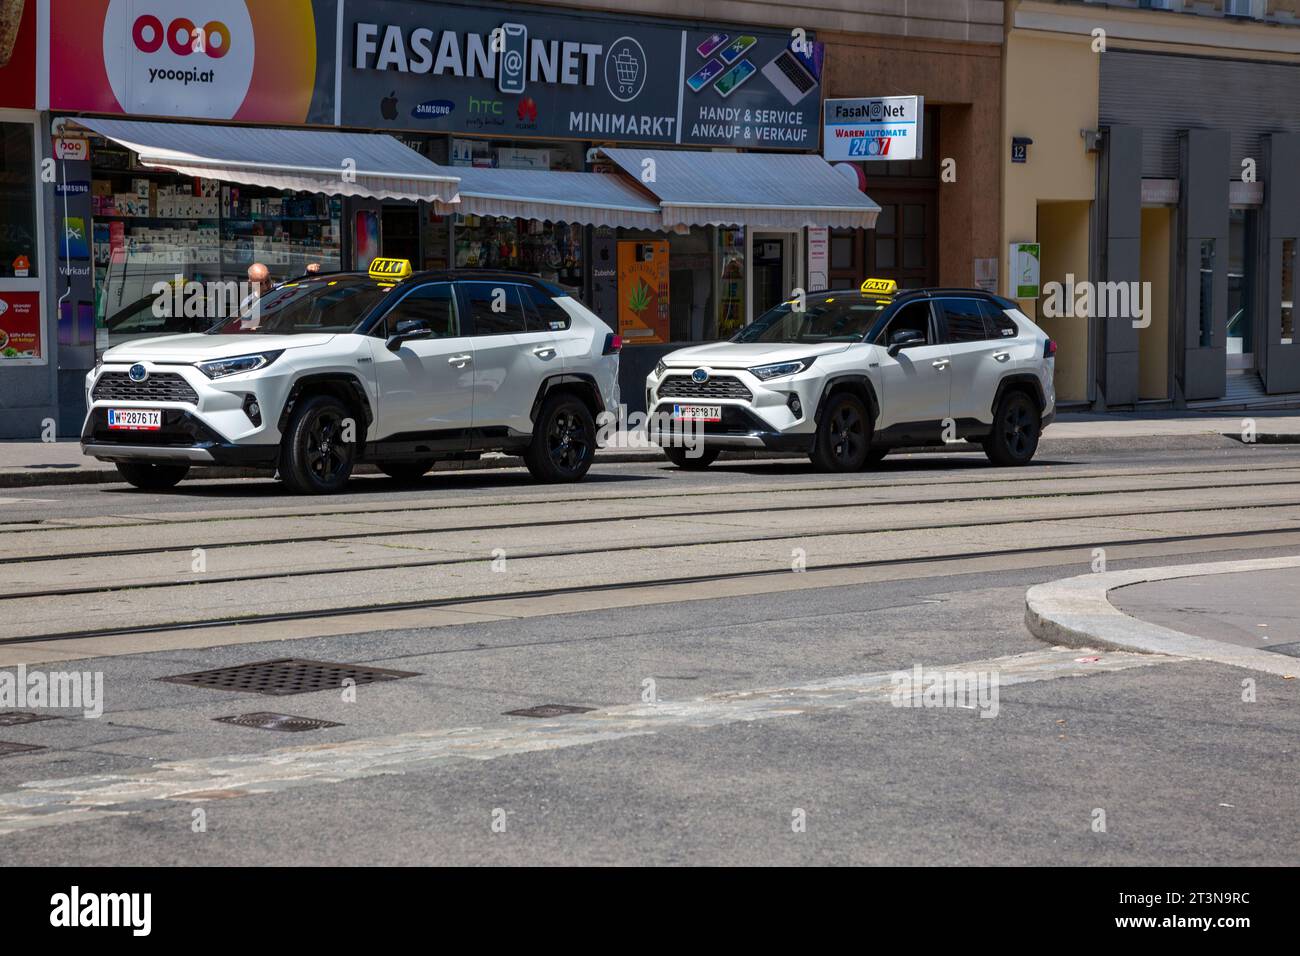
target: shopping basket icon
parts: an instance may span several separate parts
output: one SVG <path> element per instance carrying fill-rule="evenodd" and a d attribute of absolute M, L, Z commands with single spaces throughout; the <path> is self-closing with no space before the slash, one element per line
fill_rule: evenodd
<path fill-rule="evenodd" d="M 620 84 L 631 86 L 636 84 L 640 69 L 640 61 L 625 50 L 615 55 L 614 59 L 617 76 Z"/>

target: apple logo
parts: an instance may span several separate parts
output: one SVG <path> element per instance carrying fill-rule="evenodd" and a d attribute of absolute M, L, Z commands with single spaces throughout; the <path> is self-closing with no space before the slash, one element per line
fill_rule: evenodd
<path fill-rule="evenodd" d="M 390 94 L 381 101 L 381 114 L 384 119 L 388 121 L 392 121 L 396 120 L 398 113 L 398 102 L 394 90 Z"/>

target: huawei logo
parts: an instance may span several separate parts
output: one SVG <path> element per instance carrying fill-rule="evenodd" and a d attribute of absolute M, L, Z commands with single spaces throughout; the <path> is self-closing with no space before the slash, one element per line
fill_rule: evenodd
<path fill-rule="evenodd" d="M 516 113 L 520 122 L 536 123 L 538 118 L 538 108 L 535 100 L 531 97 L 524 97 L 518 102 Z"/>

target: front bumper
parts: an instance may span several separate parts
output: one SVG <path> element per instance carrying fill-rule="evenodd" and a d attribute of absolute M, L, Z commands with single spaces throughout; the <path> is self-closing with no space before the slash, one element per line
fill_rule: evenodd
<path fill-rule="evenodd" d="M 721 409 L 721 421 L 684 423 L 690 427 L 688 435 L 701 436 L 706 447 L 749 449 L 762 448 L 775 451 L 808 452 L 812 448 L 813 434 L 784 433 L 775 429 L 747 407 L 735 405 L 723 405 Z M 662 447 L 675 441 L 681 442 L 682 430 L 677 428 L 672 418 L 674 400 L 665 400 L 654 407 L 651 422 L 651 438 Z"/>
<path fill-rule="evenodd" d="M 747 401 L 742 397 L 716 397 L 706 394 L 673 394 L 681 388 L 666 388 L 669 378 L 690 375 L 693 367 L 669 367 L 663 376 L 649 375 L 646 382 L 646 408 L 651 414 L 651 430 L 671 441 L 672 431 L 679 426 L 672 421 L 673 404 L 719 405 L 722 421 L 689 423 L 693 435 L 702 435 L 708 446 L 723 448 L 764 448 L 776 451 L 808 452 L 812 447 L 816 428 L 814 417 L 820 393 L 821 376 L 803 373 L 768 381 L 760 380 L 744 369 L 706 367 L 712 381 L 722 378 L 734 379 L 750 396 Z M 660 389 L 670 394 L 660 395 Z"/>
<path fill-rule="evenodd" d="M 109 430 L 107 420 L 107 405 L 98 405 L 90 410 L 81 435 L 83 453 L 103 461 L 120 462 L 183 462 L 257 468 L 274 468 L 278 457 L 278 445 L 243 445 L 228 440 L 187 408 L 162 407 L 162 428 L 155 431 L 127 431 Z"/>

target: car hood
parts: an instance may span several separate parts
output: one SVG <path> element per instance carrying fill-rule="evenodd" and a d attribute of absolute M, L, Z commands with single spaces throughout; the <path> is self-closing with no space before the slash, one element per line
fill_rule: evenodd
<path fill-rule="evenodd" d="M 103 362 L 117 364 L 143 361 L 197 362 L 277 350 L 325 345 L 334 338 L 334 334 L 303 333 L 286 335 L 256 334 L 213 335 L 195 333 L 134 340 L 109 349 L 103 356 Z"/>
<path fill-rule="evenodd" d="M 663 360 L 666 365 L 676 367 L 742 368 L 841 352 L 848 348 L 851 343 L 800 344 L 782 343 L 748 343 L 718 342 L 689 347 L 667 354 Z"/>

